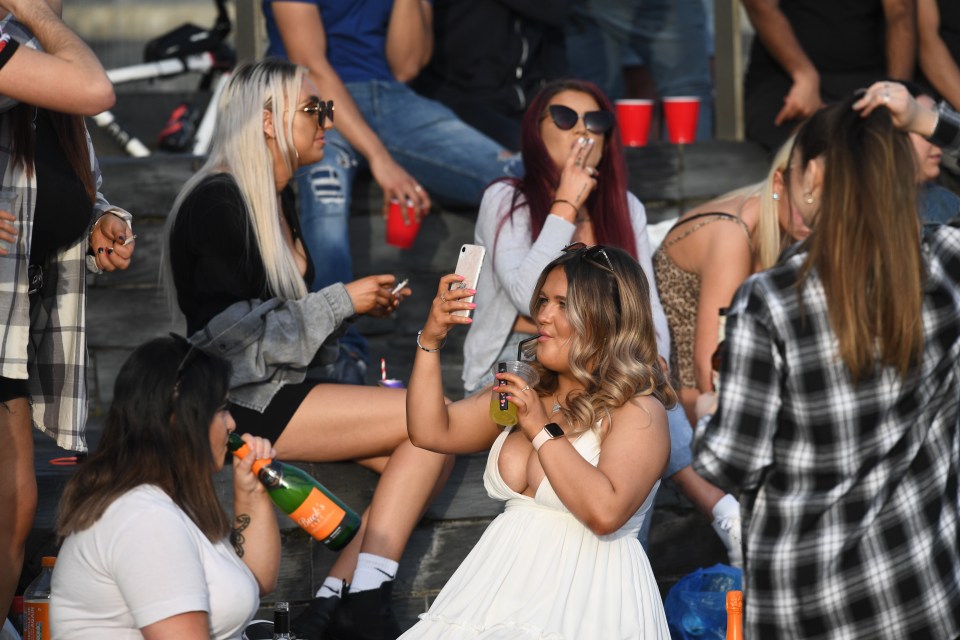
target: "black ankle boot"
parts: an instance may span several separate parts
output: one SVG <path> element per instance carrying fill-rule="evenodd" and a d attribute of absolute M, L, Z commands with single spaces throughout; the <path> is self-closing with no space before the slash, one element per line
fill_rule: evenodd
<path fill-rule="evenodd" d="M 395 640 L 402 633 L 392 610 L 391 600 L 393 580 L 384 583 L 377 589 L 345 594 L 341 604 L 334 612 L 323 640 Z"/>
<path fill-rule="evenodd" d="M 298 615 L 291 622 L 291 630 L 298 640 L 323 640 L 325 632 L 332 616 L 341 603 L 341 598 L 336 596 L 321 598 L 314 598 L 305 610 Z"/>

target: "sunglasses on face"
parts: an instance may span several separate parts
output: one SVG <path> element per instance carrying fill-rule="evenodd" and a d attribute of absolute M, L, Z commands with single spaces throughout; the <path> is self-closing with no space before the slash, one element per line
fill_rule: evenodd
<path fill-rule="evenodd" d="M 600 135 L 604 135 L 610 131 L 615 122 L 614 116 L 611 112 L 600 110 L 582 113 L 584 125 L 589 132 Z M 548 115 L 559 129 L 564 131 L 572 129 L 582 116 L 572 109 L 563 105 L 550 105 L 548 109 Z"/>
<path fill-rule="evenodd" d="M 297 110 L 316 116 L 318 127 L 324 128 L 327 120 L 332 124 L 334 121 L 334 104 L 333 100 L 326 101 L 322 101 L 316 96 L 310 96 L 308 105 Z"/>

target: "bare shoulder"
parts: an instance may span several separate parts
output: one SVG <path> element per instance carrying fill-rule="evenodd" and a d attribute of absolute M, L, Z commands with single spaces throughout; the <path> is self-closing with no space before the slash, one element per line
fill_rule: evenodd
<path fill-rule="evenodd" d="M 666 430 L 667 422 L 666 411 L 662 403 L 653 396 L 645 395 L 638 395 L 611 413 L 612 425 L 626 426 L 633 429 L 658 433 Z"/>

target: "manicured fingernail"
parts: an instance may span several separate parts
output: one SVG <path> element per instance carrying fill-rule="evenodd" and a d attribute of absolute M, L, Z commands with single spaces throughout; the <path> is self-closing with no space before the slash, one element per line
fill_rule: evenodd
<path fill-rule="evenodd" d="M 120 235 L 118 238 L 118 240 L 121 244 L 125 243 L 125 237 L 124 235 Z"/>
<path fill-rule="evenodd" d="M 97 249 L 97 253 L 100 254 L 102 254 L 104 250 L 103 247 L 101 247 Z"/>
<path fill-rule="evenodd" d="M 477 305 L 474 303 L 470 303 L 468 308 L 475 309 Z"/>
<path fill-rule="evenodd" d="M 115 252 L 114 251 L 112 248 L 108 248 L 107 250 L 107 254 L 110 255 L 111 255 Z"/>

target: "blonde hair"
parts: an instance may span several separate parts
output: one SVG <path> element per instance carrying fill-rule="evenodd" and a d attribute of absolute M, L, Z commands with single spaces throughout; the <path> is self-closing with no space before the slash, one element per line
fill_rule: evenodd
<path fill-rule="evenodd" d="M 174 203 L 165 228 L 168 243 L 181 206 L 197 185 L 213 174 L 226 173 L 231 175 L 237 184 L 263 264 L 268 288 L 272 295 L 285 300 L 301 298 L 307 294 L 307 287 L 283 238 L 279 220 L 280 212 L 277 195 L 273 156 L 267 144 L 264 132 L 264 110 L 271 112 L 274 125 L 276 143 L 288 171 L 292 174 L 297 164 L 297 153 L 293 143 L 293 118 L 283 118 L 284 111 L 298 103 L 306 68 L 278 59 L 267 59 L 256 63 L 243 65 L 236 70 L 221 95 L 217 104 L 218 116 L 209 157 L 197 173 L 183 185 Z M 164 260 L 168 282 L 173 282 L 168 259 Z M 169 255 L 169 244 L 164 250 Z"/>
<path fill-rule="evenodd" d="M 742 213 L 742 208 L 751 197 L 757 196 L 759 200 L 758 219 L 757 225 L 751 241 L 751 254 L 761 270 L 769 268 L 775 264 L 790 238 L 781 227 L 778 212 L 777 202 L 774 198 L 774 180 L 777 172 L 783 173 L 789 165 L 794 139 L 792 135 L 778 150 L 773 159 L 765 180 L 736 189 L 716 198 L 716 201 L 739 201 L 738 210 L 738 218 Z M 782 198 L 786 194 L 777 194 Z"/>
<path fill-rule="evenodd" d="M 774 180 L 777 173 L 783 174 L 789 166 L 794 140 L 792 135 L 777 151 L 765 180 L 759 186 L 759 195 L 760 199 L 758 221 L 755 236 L 754 256 L 761 269 L 771 268 L 776 263 L 786 244 L 789 244 L 790 236 L 785 235 L 779 220 L 777 201 L 773 199 L 774 191 Z M 781 193 L 777 195 L 786 201 L 786 193 Z"/>
<path fill-rule="evenodd" d="M 653 396 L 668 409 L 676 404 L 676 395 L 659 363 L 655 330 L 650 300 L 650 285 L 640 265 L 626 251 L 611 247 L 595 247 L 565 253 L 545 267 L 536 285 L 530 307 L 531 318 L 537 316 L 541 302 L 540 293 L 549 274 L 555 269 L 562 269 L 567 277 L 566 314 L 573 332 L 569 354 L 571 374 L 583 388 L 563 399 L 562 414 L 577 433 L 596 427 L 599 420 L 637 396 Z M 536 388 L 541 395 L 555 394 L 558 386 L 558 375 L 538 363 L 534 365 L 541 378 Z"/>

